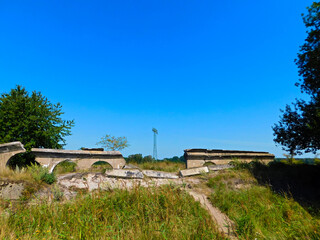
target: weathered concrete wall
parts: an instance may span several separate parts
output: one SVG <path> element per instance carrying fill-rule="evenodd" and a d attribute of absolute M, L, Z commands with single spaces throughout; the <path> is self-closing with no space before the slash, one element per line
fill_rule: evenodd
<path fill-rule="evenodd" d="M 123 167 L 126 163 L 122 155 L 119 151 L 94 151 L 72 150 L 48 149 L 32 148 L 32 152 L 36 156 L 35 160 L 43 166 L 48 167 L 50 172 L 52 172 L 56 165 L 64 161 L 70 161 L 76 163 L 79 170 L 83 169 L 87 169 L 91 167 L 93 163 L 100 161 L 104 161 L 110 164 L 114 169 L 118 169 Z"/>
<path fill-rule="evenodd" d="M 0 170 L 6 167 L 7 164 L 10 158 L 15 155 L 19 153 L 22 153 L 26 151 L 22 143 L 17 141 L 18 142 L 13 142 L 2 144 L 0 144 Z"/>
<path fill-rule="evenodd" d="M 274 160 L 274 155 L 267 152 L 242 151 L 234 150 L 225 150 L 215 149 L 211 150 L 205 149 L 186 149 L 184 156 L 186 160 L 187 168 L 192 168 L 199 167 L 203 166 L 206 162 L 211 162 L 215 164 L 227 164 L 232 161 L 236 159 L 240 161 L 249 162 L 256 160 L 260 160 L 266 163 Z"/>

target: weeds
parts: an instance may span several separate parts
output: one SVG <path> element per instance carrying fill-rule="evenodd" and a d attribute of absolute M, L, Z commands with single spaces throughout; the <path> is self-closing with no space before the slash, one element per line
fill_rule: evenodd
<path fill-rule="evenodd" d="M 25 168 L 21 168 L 17 167 L 14 171 L 9 168 L 5 168 L 0 170 L 0 179 L 5 179 L 15 181 L 25 181 L 31 183 L 40 183 L 44 182 L 48 184 L 52 184 L 56 181 L 56 177 L 53 173 L 49 173 L 48 169 L 35 164 L 30 165 Z"/>
<path fill-rule="evenodd" d="M 0 218 L 0 234 L 6 231 L 8 239 L 111 239 L 224 239 L 220 234 L 212 220 L 206 211 L 185 192 L 169 186 L 164 186 L 156 189 L 152 188 L 148 189 L 139 187 L 134 188 L 130 191 L 126 190 L 114 190 L 111 192 L 99 192 L 83 195 L 71 201 L 63 203 L 55 202 L 49 204 L 45 203 L 27 207 L 23 205 L 19 206 L 6 218 Z"/>
<path fill-rule="evenodd" d="M 210 196 L 210 200 L 233 220 L 236 224 L 236 229 L 238 234 L 241 239 L 320 239 L 320 221 L 313 217 L 291 198 L 285 195 L 280 195 L 273 192 L 269 187 L 259 185 L 258 182 L 247 169 L 239 169 L 237 170 L 228 170 L 209 180 L 208 185 L 214 189 L 214 193 Z M 254 162 L 251 167 L 255 164 Z"/>
<path fill-rule="evenodd" d="M 32 176 L 36 181 L 41 182 L 41 181 L 47 183 L 47 184 L 51 184 L 55 182 L 56 181 L 56 177 L 55 177 L 54 173 L 49 173 L 49 172 L 48 168 L 43 167 L 38 165 L 33 164 L 29 166 L 27 166 L 27 170 Z"/>
<path fill-rule="evenodd" d="M 151 170 L 161 171 L 170 172 L 178 172 L 178 171 L 186 168 L 185 165 L 185 163 L 179 162 L 161 161 L 157 161 L 153 162 L 147 162 L 138 164 L 134 164 L 137 165 L 140 169 Z"/>

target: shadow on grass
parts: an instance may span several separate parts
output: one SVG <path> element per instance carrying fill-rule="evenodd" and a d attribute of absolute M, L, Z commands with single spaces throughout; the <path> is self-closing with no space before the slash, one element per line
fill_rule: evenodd
<path fill-rule="evenodd" d="M 261 185 L 267 185 L 274 191 L 281 194 L 285 194 L 292 197 L 296 201 L 310 213 L 310 214 L 320 216 L 320 165 L 296 164 L 288 164 L 277 162 L 272 162 L 267 165 L 265 165 L 259 162 L 254 162 L 250 163 L 241 163 L 237 164 L 237 168 L 245 168 L 249 170 Z"/>

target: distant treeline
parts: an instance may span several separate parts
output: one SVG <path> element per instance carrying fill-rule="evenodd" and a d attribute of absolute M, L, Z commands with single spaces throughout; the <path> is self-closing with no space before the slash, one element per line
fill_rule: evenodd
<path fill-rule="evenodd" d="M 133 154 L 126 157 L 125 158 L 126 162 L 129 163 L 141 163 L 157 161 L 161 161 L 176 162 L 185 162 L 185 160 L 184 156 L 178 157 L 179 156 L 175 156 L 171 158 L 167 158 L 156 160 L 150 155 L 144 156 L 141 155 L 143 154 Z"/>
<path fill-rule="evenodd" d="M 320 160 L 317 158 L 294 158 L 294 162 L 297 163 L 311 164 L 311 165 L 315 164 L 319 164 L 320 162 Z M 275 158 L 276 163 L 277 162 L 281 162 L 288 161 L 288 158 Z"/>

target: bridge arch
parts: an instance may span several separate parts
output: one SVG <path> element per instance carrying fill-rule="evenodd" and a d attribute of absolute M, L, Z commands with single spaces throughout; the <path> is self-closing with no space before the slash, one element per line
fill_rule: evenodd
<path fill-rule="evenodd" d="M 71 167 L 70 165 L 70 169 L 73 168 L 72 171 L 65 171 L 67 172 L 71 172 L 75 170 L 77 166 L 77 164 L 74 160 L 73 162 L 72 159 L 63 159 L 65 160 L 58 161 L 53 164 L 50 168 L 49 171 L 50 173 L 55 171 L 56 169 L 57 171 L 57 167 L 62 164 L 65 163 L 72 163 L 73 166 Z"/>
<path fill-rule="evenodd" d="M 17 154 L 22 153 L 27 151 L 24 148 L 22 143 L 20 142 L 12 142 L 10 143 L 0 144 L 0 169 L 3 169 L 8 166 L 8 162 L 9 162 L 11 158 Z"/>

